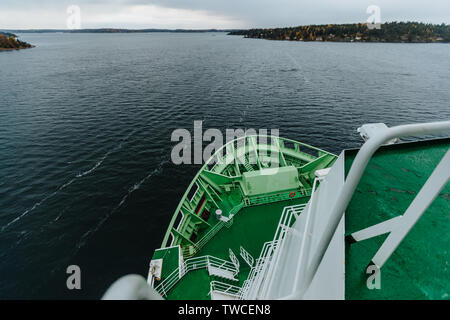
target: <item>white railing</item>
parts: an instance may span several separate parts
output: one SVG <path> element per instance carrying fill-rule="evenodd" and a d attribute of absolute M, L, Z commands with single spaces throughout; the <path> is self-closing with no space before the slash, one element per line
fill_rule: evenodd
<path fill-rule="evenodd" d="M 205 256 L 197 257 L 185 260 L 180 266 L 174 270 L 171 274 L 155 287 L 155 290 L 160 294 L 167 297 L 168 293 L 173 287 L 184 275 L 190 271 L 196 270 L 204 268 L 213 267 L 232 272 L 233 274 L 237 274 L 237 271 L 233 263 L 210 255 Z"/>
<path fill-rule="evenodd" d="M 233 219 L 229 219 L 231 220 L 224 222 L 224 226 L 227 228 L 228 228 L 232 227 L 230 226 L 233 225 Z"/>
<path fill-rule="evenodd" d="M 191 255 L 188 250 L 186 246 L 186 250 L 183 250 L 183 257 L 187 257 L 191 256 L 199 251 L 218 233 L 224 226 L 228 228 L 233 224 L 233 216 L 243 207 L 243 203 L 241 203 L 237 205 L 230 211 L 230 216 L 231 218 L 227 221 L 220 221 L 215 224 L 198 242 L 193 245 L 194 249 L 194 251 Z"/>
<path fill-rule="evenodd" d="M 237 258 L 231 249 L 229 249 L 229 253 L 230 259 L 235 267 L 236 271 L 234 274 L 235 277 L 239 271 L 240 265 L 240 264 Z"/>
<path fill-rule="evenodd" d="M 252 268 L 254 263 L 254 259 L 248 251 L 246 251 L 241 245 L 240 248 L 240 254 L 244 261 Z"/>
<path fill-rule="evenodd" d="M 268 254 L 269 252 L 274 250 L 278 244 L 278 241 L 270 241 L 265 243 L 261 251 L 260 256 L 256 261 L 256 263 L 251 270 L 247 280 L 245 281 L 239 298 L 243 300 L 246 299 L 256 299 L 261 283 L 264 278 L 263 273 L 261 272 L 267 261 L 270 258 Z"/>
<path fill-rule="evenodd" d="M 232 208 L 229 212 L 227 217 L 223 216 L 221 217 L 222 221 L 227 222 L 231 220 L 238 211 L 244 207 L 244 202 L 241 202 Z"/>
<path fill-rule="evenodd" d="M 284 208 L 275 233 L 273 241 L 265 243 L 255 266 L 250 272 L 249 278 L 244 284 L 240 298 L 245 299 L 253 299 L 264 298 L 271 283 L 276 277 L 272 274 L 275 267 L 277 265 L 284 247 L 284 239 L 287 233 L 290 229 L 294 221 L 301 213 L 307 204 L 299 204 L 301 205 L 289 206 Z"/>
<path fill-rule="evenodd" d="M 344 184 L 340 190 L 336 190 L 337 194 L 335 203 L 330 207 L 328 220 L 315 247 L 315 251 L 302 276 L 301 286 L 293 293 L 281 298 L 284 299 L 301 299 L 311 284 L 315 276 L 343 216 L 367 165 L 375 152 L 384 144 L 396 138 L 400 138 L 410 136 L 422 136 L 446 133 L 450 132 L 450 121 L 441 121 L 443 122 L 426 123 L 403 125 L 380 130 L 367 140 L 360 149 L 353 162 Z M 420 200 L 426 205 L 420 208 L 419 216 L 428 207 L 439 188 Z M 395 244 L 397 245 L 406 235 L 409 229 L 405 228 L 406 232 L 401 233 Z M 388 251 L 389 255 L 385 255 L 382 260 L 381 266 L 388 256 L 392 253 L 396 246 L 392 246 Z M 445 185 L 445 179 L 443 183 L 435 183 L 440 186 Z"/>
<path fill-rule="evenodd" d="M 264 281 L 262 289 L 260 294 L 260 298 L 265 298 L 268 290 L 276 277 L 274 273 L 274 270 L 278 264 L 284 250 L 285 240 L 286 234 L 290 231 L 294 220 L 300 215 L 304 208 L 305 208 L 306 204 L 300 204 L 302 205 L 291 206 L 284 209 L 276 232 L 273 240 L 278 240 L 278 245 L 272 250 L 271 254 L 269 250 L 269 258 L 266 262 L 265 268 L 267 271 L 264 277 Z"/>
<path fill-rule="evenodd" d="M 314 205 L 315 192 L 318 181 L 322 181 L 323 177 L 319 178 L 314 178 L 313 186 L 308 208 L 305 219 L 306 220 L 305 225 L 305 231 L 303 234 L 297 266 L 300 266 L 304 261 L 308 261 L 309 257 L 309 253 L 310 245 L 308 240 L 308 247 L 306 248 L 307 239 L 306 239 L 309 235 L 310 226 L 311 220 L 311 215 L 312 209 Z M 296 288 L 299 282 L 301 272 L 302 268 L 298 267 L 296 271 L 294 282 L 294 287 Z"/>
<path fill-rule="evenodd" d="M 241 288 L 233 285 L 216 281 L 212 281 L 210 284 L 210 291 L 211 297 L 213 291 L 223 294 L 230 295 L 235 297 L 238 298 L 240 294 L 241 290 Z"/>
<path fill-rule="evenodd" d="M 233 223 L 233 219 L 230 220 L 226 222 L 222 221 L 220 221 L 209 230 L 198 242 L 193 245 L 189 245 L 183 248 L 183 257 L 189 257 L 200 251 L 225 225 L 228 229 Z M 190 252 L 189 249 L 191 247 L 195 248 L 193 252 Z"/>
<path fill-rule="evenodd" d="M 206 233 L 195 245 L 196 250 L 198 251 L 215 235 L 222 229 L 226 222 L 220 221 Z"/>
<path fill-rule="evenodd" d="M 251 299 L 249 298 L 257 295 L 252 293 L 255 292 L 259 286 L 257 283 L 263 278 L 256 276 L 259 276 L 265 261 L 267 258 L 266 256 L 267 252 L 272 245 L 277 245 L 270 241 L 265 243 L 261 251 L 260 256 L 256 261 L 256 263 L 251 269 L 247 280 L 245 280 L 240 294 L 238 298 L 242 300 Z"/>

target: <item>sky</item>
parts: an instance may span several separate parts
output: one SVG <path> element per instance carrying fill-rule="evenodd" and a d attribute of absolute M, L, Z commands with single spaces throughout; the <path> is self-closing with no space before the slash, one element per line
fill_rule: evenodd
<path fill-rule="evenodd" d="M 211 28 L 224 29 L 283 27 L 314 24 L 366 22 L 372 13 L 367 13 L 367 8 L 372 5 L 379 6 L 381 22 L 398 21 L 417 21 L 431 23 L 443 23 L 450 24 L 450 0 L 286 0 L 89 0 L 0 0 L 0 29 L 39 29 L 48 28 L 52 29 L 79 28 L 119 28 L 140 29 L 144 28 L 185 29 L 207 29 Z"/>

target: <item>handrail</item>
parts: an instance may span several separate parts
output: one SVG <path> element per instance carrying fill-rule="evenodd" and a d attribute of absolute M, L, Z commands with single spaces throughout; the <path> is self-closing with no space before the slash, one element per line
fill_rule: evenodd
<path fill-rule="evenodd" d="M 239 297 L 241 300 L 251 298 L 256 298 L 256 293 L 257 295 L 256 289 L 259 289 L 259 285 L 257 286 L 254 284 L 256 283 L 260 284 L 260 280 L 262 280 L 261 276 L 261 272 L 264 265 L 268 258 L 267 253 L 272 247 L 278 245 L 278 241 L 269 241 L 265 242 L 260 254 L 260 257 L 256 260 L 256 264 L 254 266 L 251 270 L 247 280 L 245 281 Z M 255 291 L 255 294 L 252 293 Z"/>
<path fill-rule="evenodd" d="M 285 217 L 282 223 L 280 218 L 280 221 L 276 232 L 274 238 L 278 240 L 278 245 L 275 250 L 272 250 L 272 255 L 269 259 L 269 265 L 268 274 L 272 276 L 274 268 L 278 265 L 278 262 L 282 254 L 281 254 L 284 248 L 286 235 L 291 227 L 292 218 L 293 216 L 297 217 L 305 208 L 306 204 L 300 204 L 292 206 L 286 207 L 282 210 L 287 212 L 283 213 Z M 275 278 L 273 275 L 269 280 L 270 281 L 265 281 L 262 292 L 262 297 L 266 299 L 266 294 L 273 283 Z M 296 210 L 301 210 L 297 215 Z"/>
<path fill-rule="evenodd" d="M 305 246 L 307 237 L 310 231 L 309 232 L 309 227 L 310 221 L 314 198 L 314 192 L 316 188 L 317 182 L 320 179 L 316 177 L 314 180 L 310 199 L 308 208 L 305 219 L 306 220 L 302 240 L 299 257 L 298 258 L 297 268 L 294 280 L 294 292 L 297 288 L 300 277 L 300 273 L 301 267 L 298 267 L 301 265 L 302 261 L 308 261 L 309 254 L 308 256 L 309 250 L 305 255 Z"/>
<path fill-rule="evenodd" d="M 252 255 L 246 250 L 241 245 L 240 247 L 240 254 L 244 261 L 251 267 L 253 267 L 254 263 L 254 259 Z"/>
<path fill-rule="evenodd" d="M 450 121 L 416 124 L 404 125 L 383 129 L 366 141 L 357 154 L 355 158 L 342 188 L 332 209 L 329 220 L 325 227 L 317 246 L 317 250 L 305 272 L 302 283 L 300 288 L 293 293 L 281 299 L 301 299 L 309 287 L 315 275 L 329 245 L 349 203 L 367 165 L 372 156 L 382 145 L 395 138 L 399 138 L 409 136 L 418 136 L 438 134 L 450 131 Z"/>
<path fill-rule="evenodd" d="M 208 255 L 192 258 L 185 261 L 160 283 L 155 287 L 156 291 L 163 296 L 167 296 L 167 292 L 189 271 L 201 269 L 210 266 L 233 272 L 236 272 L 235 266 L 232 262 L 224 260 L 223 259 Z"/>
<path fill-rule="evenodd" d="M 291 225 L 293 217 L 297 217 L 302 212 L 306 205 L 304 204 L 300 204 L 296 205 L 284 207 L 273 240 L 265 243 L 261 251 L 260 256 L 251 270 L 248 278 L 241 291 L 240 299 L 248 299 L 265 298 L 266 292 L 271 286 L 275 278 L 272 274 L 274 269 L 277 265 L 284 247 L 284 239 Z M 272 275 L 269 279 L 266 275 Z"/>
<path fill-rule="evenodd" d="M 220 221 L 218 222 L 210 229 L 208 231 L 199 241 L 194 244 L 194 249 L 195 247 L 196 252 L 200 251 L 207 242 L 213 237 L 225 226 L 228 228 L 232 225 L 233 221 L 233 217 L 236 212 L 240 210 L 243 206 L 243 203 L 241 202 L 230 210 L 230 216 L 231 216 L 230 220 L 226 221 Z"/>
<path fill-rule="evenodd" d="M 196 250 L 200 250 L 211 238 L 221 230 L 225 223 L 223 221 L 219 221 L 216 225 L 207 232 L 195 245 Z"/>
<path fill-rule="evenodd" d="M 242 288 L 230 284 L 224 283 L 217 281 L 214 281 L 210 282 L 210 293 L 212 293 L 212 291 L 216 291 L 220 293 L 226 294 L 234 296 L 238 298 Z"/>
<path fill-rule="evenodd" d="M 237 258 L 231 249 L 229 249 L 229 253 L 230 259 L 235 267 L 236 271 L 233 274 L 235 277 L 239 272 L 240 265 L 239 262 Z"/>

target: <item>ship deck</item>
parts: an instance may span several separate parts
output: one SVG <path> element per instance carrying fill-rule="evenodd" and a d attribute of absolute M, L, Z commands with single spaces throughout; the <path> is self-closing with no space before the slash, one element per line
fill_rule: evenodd
<path fill-rule="evenodd" d="M 447 184 L 423 215 L 410 231 L 381 269 L 381 289 L 368 289 L 366 268 L 388 234 L 353 243 L 347 242 L 345 249 L 345 299 L 449 299 L 450 285 L 449 269 L 450 225 L 450 185 Z M 450 138 L 383 146 L 374 155 L 367 166 L 345 214 L 345 234 L 349 235 L 355 232 L 403 214 L 420 190 L 450 146 Z M 229 248 L 239 260 L 238 282 L 210 276 L 206 268 L 192 270 L 184 274 L 166 293 L 166 299 L 204 300 L 210 298 L 210 285 L 214 280 L 235 286 L 242 287 L 250 272 L 250 268 L 239 254 L 241 245 L 256 260 L 260 255 L 265 242 L 272 240 L 284 207 L 305 203 L 309 200 L 309 196 L 302 196 L 287 200 L 243 207 L 232 218 L 232 224 L 221 228 L 193 257 L 211 256 L 230 261 Z M 172 262 L 166 263 L 163 277 L 178 266 L 176 256 L 183 254 L 171 248 L 164 249 L 153 257 L 169 254 Z M 359 150 L 345 150 L 345 174 L 347 174 Z M 184 251 L 189 244 L 187 240 L 180 244 Z M 202 199 L 198 196 L 199 204 Z"/>
<path fill-rule="evenodd" d="M 449 259 L 450 237 L 450 184 L 448 183 L 381 269 L 381 289 L 367 289 L 366 282 L 368 276 L 365 272 L 366 267 L 387 236 L 383 235 L 346 246 L 346 268 L 345 295 L 346 299 L 449 299 L 450 286 Z M 360 230 L 404 213 L 427 179 L 450 146 L 450 138 L 385 146 L 377 151 L 369 163 L 358 186 L 346 212 L 346 234 Z M 358 150 L 350 150 L 345 153 L 346 174 L 348 172 Z"/>
<path fill-rule="evenodd" d="M 238 276 L 239 282 L 234 282 L 209 276 L 207 269 L 201 269 L 188 272 L 168 294 L 167 299 L 205 300 L 211 299 L 209 295 L 210 287 L 210 282 L 214 280 L 234 285 L 240 287 L 247 278 L 250 268 L 240 256 L 240 246 L 244 247 L 255 259 L 259 257 L 262 248 L 265 242 L 273 240 L 273 236 L 277 227 L 283 208 L 287 206 L 304 203 L 308 201 L 309 197 L 291 199 L 290 200 L 243 208 L 234 217 L 233 224 L 228 228 L 225 227 L 216 234 L 195 256 L 211 255 L 225 260 L 229 260 L 229 253 L 228 249 L 231 249 L 239 260 L 240 264 L 240 270 Z"/>

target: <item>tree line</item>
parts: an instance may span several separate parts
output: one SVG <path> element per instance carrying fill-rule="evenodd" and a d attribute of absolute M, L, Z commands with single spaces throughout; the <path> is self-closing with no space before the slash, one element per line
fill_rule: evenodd
<path fill-rule="evenodd" d="M 442 24 L 428 24 L 416 22 L 391 22 L 377 25 L 368 25 L 367 23 L 345 24 L 312 25 L 282 28 L 256 29 L 233 31 L 228 34 L 233 35 L 242 35 L 248 38 L 257 38 L 273 40 L 312 41 L 335 41 L 350 42 L 354 41 L 369 42 L 414 42 L 418 43 L 435 42 L 450 42 L 450 25 Z"/>
<path fill-rule="evenodd" d="M 0 49 L 3 50 L 9 50 L 27 48 L 31 48 L 32 46 L 31 44 L 18 40 L 16 35 L 9 33 L 0 33 Z"/>

